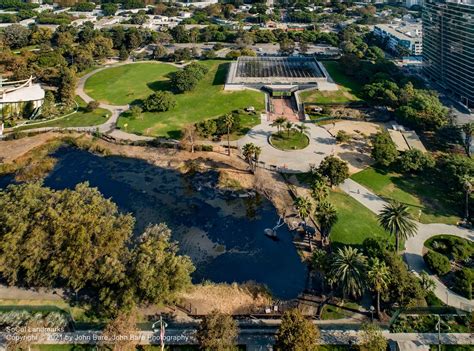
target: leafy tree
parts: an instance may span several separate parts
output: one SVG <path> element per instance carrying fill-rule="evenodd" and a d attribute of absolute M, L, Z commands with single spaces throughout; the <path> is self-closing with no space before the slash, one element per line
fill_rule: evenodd
<path fill-rule="evenodd" d="M 433 157 L 429 153 L 425 153 L 420 150 L 416 149 L 411 149 L 402 153 L 400 159 L 400 163 L 403 171 L 408 172 L 415 172 L 422 171 L 428 168 L 431 168 L 435 166 L 435 161 Z"/>
<path fill-rule="evenodd" d="M 382 330 L 378 325 L 374 324 L 369 324 L 367 323 L 362 326 L 361 341 L 359 348 L 360 351 L 387 351 L 388 342 L 386 338 L 382 334 Z"/>
<path fill-rule="evenodd" d="M 387 267 L 384 262 L 378 259 L 379 258 L 374 258 L 371 262 L 367 274 L 367 283 L 371 288 L 377 295 L 377 299 L 376 308 L 377 314 L 380 319 L 380 295 L 388 289 L 388 284 L 390 280 L 390 274 Z"/>
<path fill-rule="evenodd" d="M 174 95 L 170 92 L 166 91 L 157 91 L 146 98 L 143 102 L 143 106 L 146 111 L 150 111 L 161 112 L 170 110 L 176 107 L 176 99 Z"/>
<path fill-rule="evenodd" d="M 349 177 L 349 171 L 347 163 L 334 156 L 326 156 L 323 160 L 318 168 L 318 172 L 323 176 L 327 178 L 331 186 L 335 186 L 341 183 Z"/>
<path fill-rule="evenodd" d="M 56 107 L 54 94 L 50 91 L 46 91 L 45 96 L 45 98 L 41 107 L 41 115 L 46 118 L 50 118 L 58 113 L 58 111 Z"/>
<path fill-rule="evenodd" d="M 208 71 L 208 67 L 196 63 L 188 65 L 182 70 L 175 72 L 171 75 L 171 85 L 176 91 L 181 92 L 192 91 L 196 87 L 198 83 L 205 75 Z"/>
<path fill-rule="evenodd" d="M 320 333 L 317 327 L 309 320 L 304 317 L 299 310 L 295 309 L 287 311 L 283 314 L 281 323 L 276 336 L 275 349 L 278 351 L 285 351 L 289 350 L 296 351 L 317 351 L 319 348 L 318 341 L 320 337 Z"/>
<path fill-rule="evenodd" d="M 448 123 L 448 111 L 439 100 L 439 99 L 436 93 L 429 91 L 416 89 L 413 96 L 406 105 L 400 106 L 396 111 L 397 116 L 402 122 L 412 126 L 430 130 L 436 130 L 444 126 Z"/>
<path fill-rule="evenodd" d="M 396 251 L 399 252 L 399 239 L 406 240 L 411 236 L 415 236 L 417 229 L 417 225 L 412 216 L 407 205 L 392 200 L 391 202 L 384 206 L 384 207 L 378 216 L 378 220 L 383 229 L 395 236 L 396 244 Z"/>
<path fill-rule="evenodd" d="M 77 78 L 74 70 L 70 69 L 64 66 L 61 70 L 59 79 L 58 90 L 60 101 L 66 105 L 70 106 L 74 103 L 75 93 L 75 89 L 77 81 Z"/>
<path fill-rule="evenodd" d="M 168 54 L 166 49 L 163 45 L 159 44 L 154 48 L 153 53 L 153 58 L 156 60 L 165 58 Z"/>
<path fill-rule="evenodd" d="M 364 284 L 364 277 L 367 266 L 367 258 L 356 248 L 348 246 L 344 246 L 344 248 L 339 248 L 334 255 L 331 265 L 331 274 L 334 279 L 342 289 L 344 297 L 350 295 L 356 298 L 362 295 Z"/>
<path fill-rule="evenodd" d="M 440 174 L 447 183 L 449 185 L 456 191 L 463 191 L 465 187 L 465 183 L 466 179 L 474 179 L 474 160 L 470 158 L 461 155 L 453 154 L 449 154 L 442 157 L 438 165 L 438 169 L 440 170 Z"/>
<path fill-rule="evenodd" d="M 101 5 L 101 9 L 105 17 L 106 16 L 113 16 L 117 12 L 118 8 L 117 4 L 111 3 L 104 3 Z"/>
<path fill-rule="evenodd" d="M 30 33 L 29 29 L 19 24 L 12 24 L 4 29 L 3 34 L 3 40 L 6 46 L 13 49 L 21 48 L 28 45 Z"/>
<path fill-rule="evenodd" d="M 141 301 L 152 304 L 167 301 L 172 301 L 174 292 L 183 290 L 191 285 L 190 274 L 194 271 L 194 267 L 189 257 L 177 255 L 178 247 L 176 243 L 170 242 L 171 232 L 165 224 L 160 224 L 148 227 L 139 239 L 139 243 L 133 252 L 132 257 L 133 266 L 132 271 L 132 280 L 137 291 L 135 292 Z"/>
<path fill-rule="evenodd" d="M 321 235 L 324 241 L 329 241 L 329 238 L 332 227 L 335 225 L 338 219 L 337 212 L 334 206 L 326 201 L 318 203 L 315 213 L 315 217 L 319 224 L 320 228 Z"/>
<path fill-rule="evenodd" d="M 126 47 L 124 45 L 120 48 L 119 55 L 119 60 L 122 61 L 126 61 L 129 57 L 129 53 Z"/>
<path fill-rule="evenodd" d="M 294 52 L 295 48 L 295 43 L 292 39 L 286 38 L 285 38 L 279 42 L 280 47 L 279 50 L 281 54 L 286 55 L 290 55 Z"/>
<path fill-rule="evenodd" d="M 197 130 L 195 125 L 193 124 L 187 124 L 183 130 L 183 134 L 182 141 L 185 146 L 190 145 L 191 149 L 191 153 L 194 153 L 195 149 L 195 144 L 197 137 Z"/>
<path fill-rule="evenodd" d="M 383 50 L 376 46 L 370 46 L 367 51 L 366 54 L 366 58 L 369 60 L 373 61 L 377 61 L 381 60 L 385 58 L 385 54 Z"/>
<path fill-rule="evenodd" d="M 472 300 L 473 294 L 472 294 L 474 282 L 474 270 L 471 268 L 465 267 L 460 270 L 456 271 L 455 276 L 454 285 L 454 289 L 462 295 L 468 299 Z"/>
<path fill-rule="evenodd" d="M 142 114 L 142 108 L 136 105 L 134 105 L 130 108 L 130 112 L 132 119 L 137 119 L 141 118 Z"/>
<path fill-rule="evenodd" d="M 231 316 L 215 310 L 203 317 L 199 326 L 196 337 L 202 350 L 223 351 L 228 351 L 236 349 L 235 344 L 238 334 L 238 329 L 237 324 Z"/>
<path fill-rule="evenodd" d="M 394 82 L 384 80 L 386 81 L 372 83 L 364 86 L 362 93 L 366 100 L 378 106 L 397 107 L 398 103 L 398 98 L 399 90 L 397 84 Z"/>
<path fill-rule="evenodd" d="M 121 312 L 113 319 L 106 324 L 102 334 L 105 340 L 100 343 L 109 348 L 112 344 L 113 350 L 122 351 L 134 351 L 137 345 L 137 337 L 139 331 L 137 325 L 137 314 L 135 310 L 131 311 Z M 127 336 L 124 339 L 123 336 Z M 135 338 L 131 337 L 135 335 Z"/>
<path fill-rule="evenodd" d="M 427 292 L 422 289 L 419 279 L 408 271 L 406 264 L 398 254 L 389 252 L 386 251 L 384 257 L 385 262 L 391 275 L 389 286 L 386 292 L 386 298 L 391 301 L 397 303 L 402 307 L 410 307 L 419 306 L 420 302 L 422 304 Z"/>
<path fill-rule="evenodd" d="M 384 166 L 388 166 L 394 162 L 398 157 L 398 152 L 395 144 L 392 140 L 388 132 L 380 132 L 375 135 L 372 140 L 372 150 L 371 154 L 377 163 L 379 163 Z"/>
<path fill-rule="evenodd" d="M 100 103 L 97 101 L 93 101 L 95 100 L 91 101 L 90 101 L 85 108 L 85 111 L 88 112 L 92 112 L 98 108 L 99 108 Z"/>

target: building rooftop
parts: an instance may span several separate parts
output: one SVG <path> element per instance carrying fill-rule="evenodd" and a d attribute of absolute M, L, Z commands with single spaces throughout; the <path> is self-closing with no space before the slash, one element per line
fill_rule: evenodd
<path fill-rule="evenodd" d="M 402 24 L 380 24 L 375 26 L 388 33 L 400 39 L 410 41 L 418 39 L 422 40 L 422 27 L 421 23 L 409 24 L 404 23 Z"/>

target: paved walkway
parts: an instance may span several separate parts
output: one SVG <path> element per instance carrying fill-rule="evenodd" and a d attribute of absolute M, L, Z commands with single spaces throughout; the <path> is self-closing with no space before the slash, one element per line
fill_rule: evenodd
<path fill-rule="evenodd" d="M 312 123 L 306 123 L 309 129 L 307 134 L 310 140 L 309 144 L 305 149 L 292 151 L 283 151 L 275 148 L 269 144 L 268 139 L 272 133 L 276 132 L 276 127 L 272 127 L 270 121 L 263 121 L 260 125 L 254 127 L 242 138 L 237 143 L 240 150 L 246 143 L 252 143 L 263 148 L 260 157 L 260 161 L 264 162 L 267 166 L 277 166 L 283 172 L 293 173 L 298 172 L 305 172 L 309 171 L 311 165 L 319 165 L 323 158 L 333 153 L 336 145 L 335 138 L 331 136 L 327 130 Z"/>
<path fill-rule="evenodd" d="M 417 222 L 418 227 L 417 234 L 406 241 L 404 255 L 408 265 L 412 270 L 419 274 L 423 271 L 430 273 L 424 261 L 423 254 L 424 242 L 434 236 L 441 234 L 447 234 L 454 235 L 469 240 L 474 241 L 474 231 L 452 225 L 442 224 L 425 224 Z M 339 186 L 342 190 L 376 214 L 380 212 L 387 203 L 369 190 L 351 179 L 348 179 Z M 436 284 L 434 292 L 437 297 L 445 303 L 451 306 L 467 310 L 474 310 L 474 301 L 463 297 L 450 290 L 434 275 L 430 274 L 430 278 L 434 280 Z"/>

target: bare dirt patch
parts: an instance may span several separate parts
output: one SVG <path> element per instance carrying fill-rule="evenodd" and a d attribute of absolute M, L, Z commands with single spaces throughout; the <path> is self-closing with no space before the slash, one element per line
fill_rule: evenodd
<path fill-rule="evenodd" d="M 351 140 L 346 143 L 337 144 L 335 150 L 336 155 L 348 163 L 350 173 L 356 173 L 370 165 L 374 162 L 370 155 L 371 149 L 369 140 L 371 136 L 379 132 L 385 126 L 381 123 L 368 122 L 360 121 L 337 121 L 339 122 L 330 123 L 322 126 L 327 130 L 335 137 L 339 131 L 343 131 L 351 136 Z"/>
<path fill-rule="evenodd" d="M 252 283 L 238 284 L 234 283 L 232 284 L 205 284 L 195 285 L 190 291 L 180 295 L 183 305 L 187 308 L 191 307 L 192 313 L 201 315 L 209 313 L 216 309 L 225 313 L 234 314 L 240 314 L 255 313 L 260 311 L 271 303 L 271 299 L 266 290 L 256 284 Z"/>
<path fill-rule="evenodd" d="M 29 152 L 29 151 L 42 145 L 51 140 L 58 138 L 62 134 L 51 132 L 36 135 L 15 140 L 0 141 L 0 163 L 10 163 Z"/>

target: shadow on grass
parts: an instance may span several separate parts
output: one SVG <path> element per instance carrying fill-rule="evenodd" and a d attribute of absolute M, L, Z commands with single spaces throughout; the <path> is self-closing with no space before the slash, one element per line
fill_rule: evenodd
<path fill-rule="evenodd" d="M 214 78 L 212 85 L 222 85 L 225 83 L 226 75 L 228 71 L 230 64 L 231 63 L 220 63 L 218 67 L 215 75 Z"/>
<path fill-rule="evenodd" d="M 171 83 L 169 80 L 160 80 L 156 81 L 147 83 L 148 88 L 149 88 L 154 91 L 168 91 L 172 92 L 172 88 Z"/>

